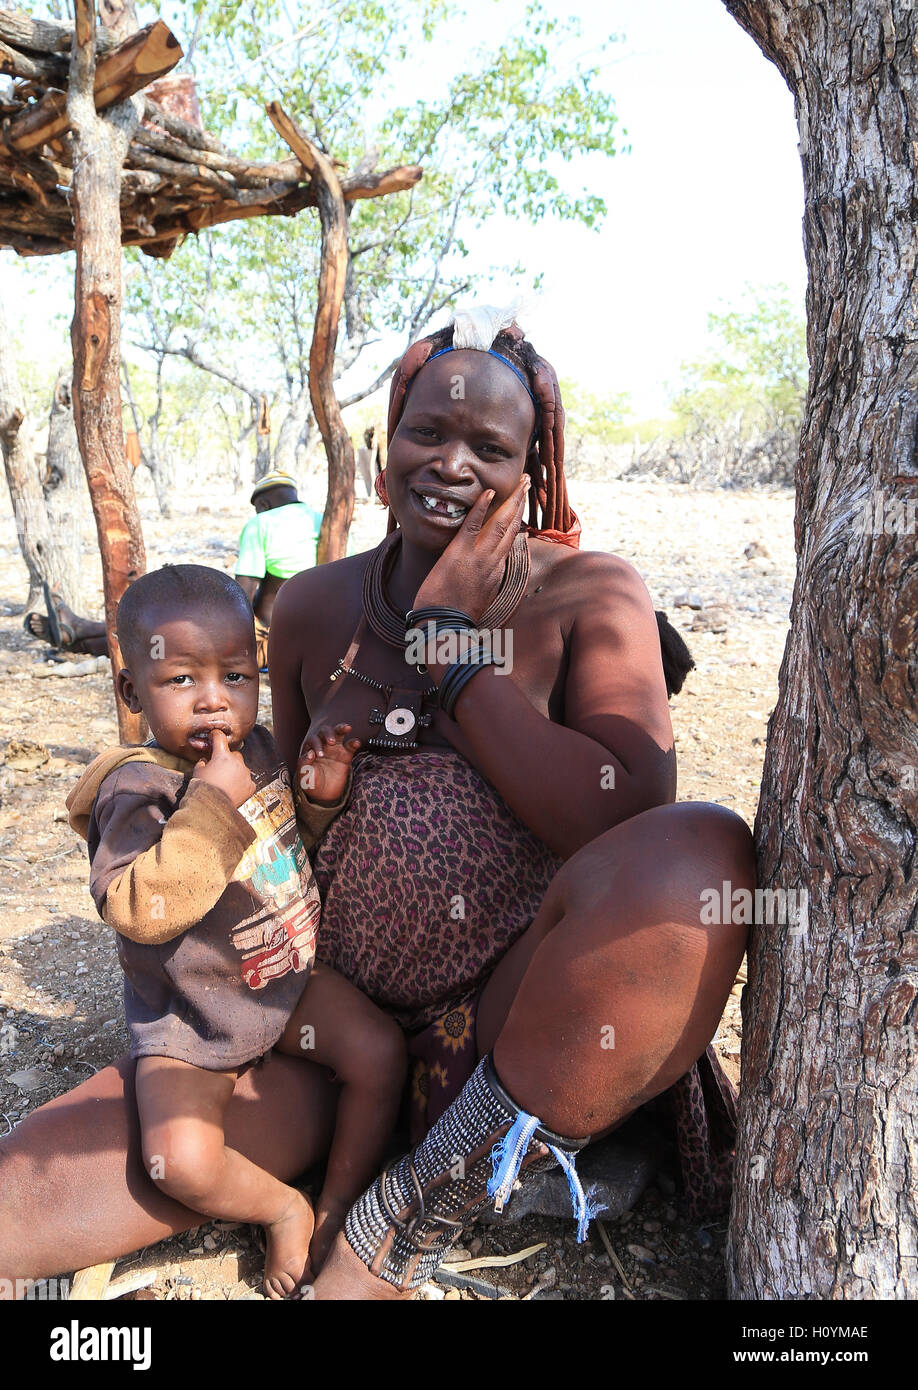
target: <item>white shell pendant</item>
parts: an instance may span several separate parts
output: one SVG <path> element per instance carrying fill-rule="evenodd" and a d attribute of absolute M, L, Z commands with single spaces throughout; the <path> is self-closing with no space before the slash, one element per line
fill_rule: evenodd
<path fill-rule="evenodd" d="M 392 736 L 408 735 L 415 727 L 417 721 L 415 715 L 409 708 L 397 707 L 387 713 L 384 723 L 385 730 Z"/>

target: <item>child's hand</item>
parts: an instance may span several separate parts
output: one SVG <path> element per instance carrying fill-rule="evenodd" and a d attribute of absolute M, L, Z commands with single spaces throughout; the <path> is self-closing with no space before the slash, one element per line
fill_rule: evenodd
<path fill-rule="evenodd" d="M 230 750 L 226 735 L 223 730 L 215 728 L 211 733 L 210 754 L 207 760 L 202 759 L 196 764 L 191 780 L 200 780 L 220 788 L 238 808 L 255 793 L 255 784 L 240 752 L 234 752 Z"/>
<path fill-rule="evenodd" d="M 325 725 L 307 735 L 301 746 L 296 773 L 298 788 L 309 802 L 332 805 L 340 799 L 346 785 L 349 765 L 362 744 L 358 738 L 345 738 L 352 728 L 349 724 L 341 723 L 333 727 Z"/>

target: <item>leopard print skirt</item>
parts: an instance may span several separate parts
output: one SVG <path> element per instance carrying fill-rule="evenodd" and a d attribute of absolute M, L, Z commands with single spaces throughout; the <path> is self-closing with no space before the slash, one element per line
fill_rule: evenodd
<path fill-rule="evenodd" d="M 316 956 L 355 984 L 405 1028 L 412 1062 L 409 1114 L 412 1142 L 417 1142 L 459 1094 L 478 1062 L 475 1031 L 478 996 L 495 965 L 531 922 L 562 862 L 520 822 L 489 782 L 455 750 L 422 750 L 396 755 L 361 752 L 354 760 L 351 800 L 314 850 L 314 870 L 323 906 Z M 730 1200 L 737 1095 L 710 1047 L 686 1075 L 643 1109 L 658 1116 L 674 1139 L 690 1217 L 697 1219 L 722 1212 Z"/>
<path fill-rule="evenodd" d="M 323 907 L 317 955 L 393 1016 L 410 1034 L 434 1022 L 482 986 L 496 963 L 530 923 L 562 861 L 525 828 L 486 779 L 456 751 L 419 751 L 394 755 L 359 753 L 353 762 L 352 798 L 316 847 L 314 867 Z"/>

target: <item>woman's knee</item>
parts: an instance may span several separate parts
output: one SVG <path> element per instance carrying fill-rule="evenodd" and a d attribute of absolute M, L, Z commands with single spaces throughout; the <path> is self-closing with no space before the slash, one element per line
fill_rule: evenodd
<path fill-rule="evenodd" d="M 755 865 L 752 835 L 744 821 L 730 810 L 714 803 L 676 803 L 646 811 L 600 836 L 566 862 L 556 878 L 566 911 L 608 914 L 610 921 L 621 922 L 624 915 L 632 924 L 669 922 L 700 928 L 705 925 L 704 907 L 715 888 L 720 895 L 726 882 L 732 890 L 755 888 Z"/>

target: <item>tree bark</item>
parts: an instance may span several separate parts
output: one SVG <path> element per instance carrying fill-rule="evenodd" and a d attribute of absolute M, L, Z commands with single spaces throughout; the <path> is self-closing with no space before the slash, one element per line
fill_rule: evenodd
<path fill-rule="evenodd" d="M 918 821 L 918 570 L 914 561 L 918 490 L 918 338 L 913 287 L 918 261 L 918 71 L 918 9 L 886 0 L 796 0 L 726 0 L 727 8 L 779 68 L 795 97 L 804 178 L 810 383 L 797 470 L 797 579 L 775 713 L 771 722 L 756 831 L 761 885 L 808 894 L 808 912 L 796 926 L 758 925 L 752 937 L 743 1007 L 743 1081 L 735 1190 L 728 1243 L 728 1279 L 732 1297 L 754 1299 L 914 1299 L 918 1294 L 918 1047 L 915 1032 L 918 956 L 915 874 Z"/>
<path fill-rule="evenodd" d="M 312 406 L 325 446 L 328 463 L 328 494 L 316 553 L 318 564 L 344 558 L 354 507 L 355 460 L 352 442 L 343 421 L 334 389 L 334 362 L 339 320 L 344 296 L 348 262 L 348 221 L 341 185 L 330 160 L 313 146 L 276 102 L 266 108 L 273 124 L 311 176 L 317 199 L 321 225 L 321 251 L 316 314 L 309 361 L 309 387 Z"/>
<path fill-rule="evenodd" d="M 73 610 L 81 613 L 82 525 L 82 507 L 85 484 L 74 420 L 72 396 L 72 366 L 59 371 L 53 394 L 49 423 L 45 473 L 42 483 L 49 528 L 53 549 L 59 560 L 60 576 L 54 586 Z"/>
<path fill-rule="evenodd" d="M 67 109 L 74 140 L 73 210 L 76 246 L 76 301 L 71 333 L 74 353 L 74 416 L 97 528 L 102 563 L 106 623 L 114 680 L 123 663 L 115 631 L 116 604 L 130 582 L 144 572 L 146 562 L 140 519 L 125 453 L 120 398 L 120 317 L 122 300 L 119 197 L 121 165 L 139 116 L 140 100 L 113 108 L 105 118 L 97 114 L 92 97 L 95 56 L 95 15 L 92 0 L 75 0 L 76 40 L 73 47 Z M 142 716 L 132 714 L 115 695 L 122 743 L 142 743 L 145 730 Z"/>
<path fill-rule="evenodd" d="M 74 560 L 66 532 L 57 526 L 57 513 L 49 503 L 48 493 L 43 487 L 34 431 L 27 415 L 25 399 L 21 390 L 2 304 L 0 302 L 0 445 L 15 518 L 20 549 L 30 582 L 24 612 L 44 611 L 42 584 L 44 580 L 69 603 L 79 598 L 79 556 Z"/>
<path fill-rule="evenodd" d="M 36 458 L 32 429 L 28 420 L 2 304 L 0 302 L 0 444 L 13 510 L 20 550 L 28 573 L 29 587 L 25 608 L 26 613 L 41 606 L 42 588 L 50 541 Z"/>
<path fill-rule="evenodd" d="M 297 468 L 297 449 L 310 417 L 311 405 L 308 385 L 300 391 L 291 405 L 278 430 L 274 453 L 273 468 L 295 475 Z"/>

